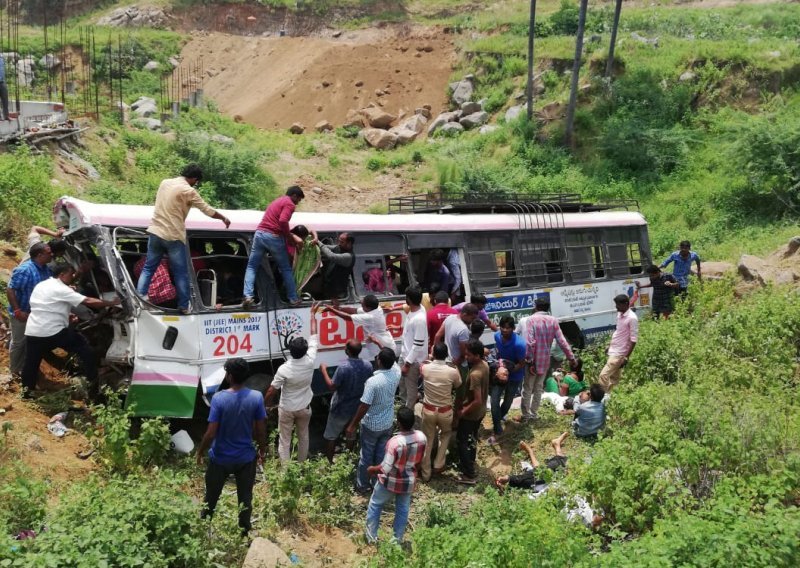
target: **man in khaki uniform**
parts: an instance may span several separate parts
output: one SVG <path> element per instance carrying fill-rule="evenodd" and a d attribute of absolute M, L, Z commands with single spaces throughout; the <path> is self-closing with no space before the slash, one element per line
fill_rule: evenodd
<path fill-rule="evenodd" d="M 446 363 L 449 348 L 443 343 L 434 345 L 433 352 L 434 360 L 422 366 L 421 373 L 423 377 L 424 393 L 422 416 L 422 430 L 428 442 L 421 467 L 423 481 L 429 481 L 431 476 L 431 457 L 435 438 L 438 428 L 439 438 L 439 443 L 432 472 L 439 473 L 444 469 L 447 450 L 452 433 L 453 407 L 453 393 L 462 383 L 458 370 Z"/>
<path fill-rule="evenodd" d="M 181 177 L 163 180 L 158 188 L 152 222 L 147 230 L 149 234 L 146 260 L 137 285 L 137 293 L 146 298 L 150 283 L 164 255 L 168 257 L 171 272 L 177 292 L 179 310 L 183 313 L 190 313 L 189 269 L 186 246 L 185 220 L 191 208 L 197 208 L 208 216 L 222 221 L 227 228 L 230 224 L 229 219 L 208 205 L 193 187 L 201 180 L 202 172 L 199 166 L 192 164 L 183 169 Z"/>

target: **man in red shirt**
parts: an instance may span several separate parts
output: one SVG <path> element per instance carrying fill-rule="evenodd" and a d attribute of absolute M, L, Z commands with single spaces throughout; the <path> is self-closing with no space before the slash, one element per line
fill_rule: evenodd
<path fill-rule="evenodd" d="M 289 223 L 296 206 L 305 197 L 301 188 L 297 186 L 291 186 L 286 192 L 285 196 L 278 198 L 268 206 L 256 231 L 253 240 L 244 280 L 243 308 L 250 308 L 254 303 L 254 291 L 257 272 L 265 252 L 269 252 L 270 256 L 275 260 L 283 280 L 289 303 L 293 306 L 299 305 L 300 301 L 297 294 L 295 281 L 287 250 L 287 240 L 292 240 L 297 245 L 302 245 L 302 239 L 292 233 Z"/>
<path fill-rule="evenodd" d="M 446 291 L 441 290 L 435 294 L 433 301 L 433 307 L 427 313 L 427 324 L 429 341 L 431 341 L 429 346 L 432 351 L 433 345 L 432 341 L 435 337 L 445 319 L 450 315 L 460 313 L 449 305 L 449 296 Z"/>

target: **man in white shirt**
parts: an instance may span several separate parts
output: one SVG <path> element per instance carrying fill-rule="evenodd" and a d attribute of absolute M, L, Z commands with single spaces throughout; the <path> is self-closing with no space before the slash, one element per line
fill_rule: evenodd
<path fill-rule="evenodd" d="M 26 356 L 22 373 L 23 387 L 23 397 L 29 398 L 35 388 L 40 363 L 44 354 L 58 347 L 68 352 L 77 354 L 82 364 L 84 374 L 89 382 L 92 394 L 97 394 L 99 389 L 95 356 L 85 338 L 69 327 L 71 309 L 82 304 L 92 308 L 100 308 L 118 305 L 120 300 L 107 301 L 83 296 L 70 287 L 74 280 L 76 273 L 73 267 L 67 264 L 59 264 L 53 270 L 53 277 L 43 281 L 36 285 L 30 298 L 30 311 L 25 328 L 26 344 Z"/>
<path fill-rule="evenodd" d="M 325 306 L 327 310 L 346 320 L 351 320 L 354 324 L 363 328 L 363 343 L 362 358 L 372 363 L 382 347 L 390 348 L 396 352 L 395 340 L 387 328 L 385 316 L 378 299 L 374 294 L 367 294 L 362 300 L 360 308 L 354 308 L 334 306 Z"/>
<path fill-rule="evenodd" d="M 420 371 L 420 365 L 426 358 L 428 354 L 428 335 L 426 309 L 421 305 L 422 299 L 422 291 L 416 287 L 408 287 L 406 291 L 406 302 L 409 307 L 409 311 L 403 328 L 401 354 L 400 358 L 402 362 L 400 369 L 404 379 L 406 396 L 405 406 L 413 410 L 418 398 Z"/>
<path fill-rule="evenodd" d="M 291 358 L 279 367 L 271 384 L 264 397 L 265 405 L 269 408 L 278 390 L 281 394 L 278 409 L 279 421 L 279 459 L 285 463 L 290 459 L 292 430 L 296 425 L 298 442 L 297 458 L 300 463 L 307 459 L 309 443 L 309 425 L 311 414 L 310 404 L 313 397 L 312 382 L 318 345 L 316 314 L 321 304 L 313 303 L 310 313 L 310 336 L 308 341 L 302 337 L 295 337 L 289 343 Z"/>

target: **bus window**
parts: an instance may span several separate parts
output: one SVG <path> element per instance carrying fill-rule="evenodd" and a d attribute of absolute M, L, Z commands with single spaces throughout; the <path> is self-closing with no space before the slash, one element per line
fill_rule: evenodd
<path fill-rule="evenodd" d="M 606 231 L 606 244 L 608 252 L 610 270 L 614 276 L 625 277 L 635 274 L 642 274 L 643 268 L 642 253 L 637 229 L 614 229 Z"/>
<path fill-rule="evenodd" d="M 577 282 L 606 277 L 603 250 L 599 242 L 597 235 L 585 232 L 573 232 L 567 234 L 567 258 L 572 279 Z"/>
<path fill-rule="evenodd" d="M 474 234 L 469 237 L 468 257 L 469 275 L 474 284 L 476 289 L 480 291 L 518 286 L 518 277 L 514 249 L 511 235 Z"/>
<path fill-rule="evenodd" d="M 563 282 L 564 278 L 564 256 L 562 247 L 557 239 L 545 240 L 534 235 L 522 235 L 518 242 L 521 268 L 526 283 L 533 285 L 539 285 Z"/>
<path fill-rule="evenodd" d="M 241 306 L 244 283 L 244 276 L 247 264 L 246 245 L 244 241 L 230 236 L 223 237 L 192 237 L 189 242 L 192 265 L 196 276 L 200 298 L 206 308 L 213 309 L 217 307 L 236 306 Z"/>

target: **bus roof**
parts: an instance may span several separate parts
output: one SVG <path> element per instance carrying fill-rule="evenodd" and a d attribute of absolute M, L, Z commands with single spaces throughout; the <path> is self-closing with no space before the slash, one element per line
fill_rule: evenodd
<path fill-rule="evenodd" d="M 353 231 L 358 232 L 399 232 L 478 231 L 515 230 L 520 229 L 520 217 L 515 214 L 430 214 L 396 215 L 298 212 L 292 216 L 292 226 L 302 224 L 321 232 Z M 66 207 L 70 215 L 79 218 L 82 225 L 120 226 L 145 229 L 151 222 L 153 207 L 140 205 L 98 204 L 66 196 L 59 200 L 57 208 Z M 617 211 L 603 211 L 599 212 L 555 214 L 540 216 L 539 223 L 534 220 L 525 224 L 533 229 L 538 225 L 544 228 L 587 228 L 646 225 L 645 219 L 639 212 Z M 221 210 L 231 221 L 230 230 L 254 232 L 264 212 L 254 210 Z M 219 221 L 206 216 L 198 210 L 192 208 L 186 221 L 186 230 L 220 230 L 223 226 Z"/>

